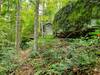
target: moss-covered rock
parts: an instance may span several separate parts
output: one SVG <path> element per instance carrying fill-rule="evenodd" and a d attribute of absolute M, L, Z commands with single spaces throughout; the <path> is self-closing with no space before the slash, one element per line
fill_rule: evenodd
<path fill-rule="evenodd" d="M 92 0 L 79 0 L 75 2 L 69 2 L 69 4 L 68 4 L 57 12 L 54 19 L 53 23 L 54 33 L 68 32 L 72 32 L 77 31 L 81 32 L 81 30 L 92 28 L 92 25 L 90 24 L 92 19 L 96 19 L 100 18 L 100 0 L 94 0 L 96 1 Z"/>

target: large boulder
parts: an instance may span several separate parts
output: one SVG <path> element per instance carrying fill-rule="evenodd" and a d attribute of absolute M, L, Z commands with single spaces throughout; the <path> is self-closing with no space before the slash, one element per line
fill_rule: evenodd
<path fill-rule="evenodd" d="M 96 29 L 92 27 L 97 27 L 92 25 L 91 24 L 91 20 L 94 19 L 99 19 L 100 17 L 100 0 L 79 0 L 75 2 L 69 2 L 69 4 L 68 4 L 57 12 L 54 19 L 53 23 L 53 27 L 54 31 L 53 29 L 54 34 L 59 34 L 64 36 L 65 37 L 68 35 L 70 35 L 77 32 L 76 36 L 77 35 L 79 34 L 77 33 L 81 33 L 85 31 L 86 31 L 90 32 L 88 30 L 89 28 L 91 32 L 91 28 L 94 29 Z M 62 34 L 66 34 L 66 36 L 64 35 Z"/>

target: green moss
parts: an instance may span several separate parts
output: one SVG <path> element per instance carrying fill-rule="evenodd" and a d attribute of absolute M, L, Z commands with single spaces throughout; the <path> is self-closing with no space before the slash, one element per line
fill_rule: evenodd
<path fill-rule="evenodd" d="M 57 12 L 56 14 L 53 22 L 54 26 L 52 27 L 54 27 L 54 31 L 56 32 L 60 30 L 61 29 L 63 29 L 63 31 L 71 31 L 69 30 L 73 31 L 80 29 L 84 27 L 88 28 L 88 25 L 83 25 L 85 24 L 89 24 L 91 20 L 92 19 L 96 18 L 95 19 L 98 17 L 99 13 L 96 12 L 100 12 L 99 7 L 100 5 L 99 0 L 94 1 L 90 0 L 79 0 L 75 2 L 72 2 L 68 4 Z M 74 27 L 74 30 L 73 29 Z"/>

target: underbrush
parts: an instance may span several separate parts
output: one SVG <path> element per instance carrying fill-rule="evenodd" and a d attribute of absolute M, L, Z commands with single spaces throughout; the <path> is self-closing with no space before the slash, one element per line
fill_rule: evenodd
<path fill-rule="evenodd" d="M 67 41 L 64 39 L 57 39 L 52 42 L 50 42 L 46 44 L 45 43 L 45 48 L 44 45 L 42 49 L 42 46 L 38 52 L 37 56 L 35 56 L 33 60 L 31 62 L 33 65 L 35 69 L 34 68 L 35 72 L 35 75 L 92 75 L 98 72 L 99 74 L 100 70 L 98 69 L 100 69 L 98 60 L 99 58 L 96 54 L 96 53 L 99 49 L 99 46 L 98 41 L 96 38 L 95 40 L 91 39 L 86 40 L 84 38 L 80 39 L 75 39 Z M 97 70 L 97 72 L 94 71 Z"/>
<path fill-rule="evenodd" d="M 23 71 L 22 68 L 28 67 L 27 73 L 28 72 L 33 71 L 34 75 L 94 75 L 94 74 L 96 75 L 100 73 L 100 68 L 99 64 L 100 64 L 99 58 L 99 54 L 97 54 L 99 51 L 100 47 L 98 40 L 99 39 L 88 39 L 84 38 L 78 39 L 60 39 L 56 38 L 49 36 L 51 37 L 45 37 L 45 43 L 42 37 L 41 39 L 40 37 L 39 42 L 39 50 L 35 51 L 36 50 L 33 50 L 30 57 L 28 61 L 27 61 L 21 65 L 17 62 L 16 61 L 18 57 L 14 48 L 10 47 L 6 48 L 4 48 L 1 50 L 0 51 L 0 75 L 16 75 L 16 73 L 11 73 L 13 72 L 17 72 L 17 75 L 19 71 L 21 74 L 22 75 L 24 74 L 25 75 L 25 73 L 22 74 Z M 30 45 L 32 45 L 32 42 L 29 42 Z"/>
<path fill-rule="evenodd" d="M 17 58 L 15 49 L 10 47 L 5 47 L 7 48 L 2 48 L 4 49 L 0 50 L 0 75 L 8 75 L 8 72 L 15 68 L 15 67 L 18 65 L 13 62 L 16 60 L 13 60 Z"/>

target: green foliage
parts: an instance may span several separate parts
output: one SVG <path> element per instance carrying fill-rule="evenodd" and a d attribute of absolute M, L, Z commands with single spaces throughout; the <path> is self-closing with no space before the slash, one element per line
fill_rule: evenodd
<path fill-rule="evenodd" d="M 7 48 L 8 47 L 4 48 L 1 50 L 0 51 L 0 75 L 7 75 L 7 71 L 8 72 L 14 69 L 17 65 L 18 64 L 13 63 L 16 61 L 14 61 L 16 58 L 16 52 L 14 48 L 9 47 Z"/>
<path fill-rule="evenodd" d="M 100 34 L 100 19 L 96 20 L 96 25 L 97 23 L 96 30 L 95 31 L 90 33 L 91 35 L 96 36 L 99 34 Z"/>
<path fill-rule="evenodd" d="M 69 58 L 73 64 L 73 65 L 82 66 L 91 65 L 95 65 L 96 61 L 95 50 L 93 49 L 94 50 L 87 48 L 82 47 L 84 48 L 78 48 L 80 49 L 72 47 L 69 49 L 69 53 L 68 56 Z M 81 66 L 81 68 L 82 68 L 82 67 Z"/>
<path fill-rule="evenodd" d="M 70 44 L 72 44 L 83 46 L 87 46 L 85 47 L 96 45 L 98 44 L 98 40 L 97 37 L 93 37 L 90 39 L 91 38 L 86 38 L 82 37 L 81 39 L 71 39 L 68 41 L 72 43 Z"/>
<path fill-rule="evenodd" d="M 34 69 L 34 75 L 73 75 L 73 69 L 72 71 L 73 66 L 76 66 L 82 71 L 89 70 L 92 66 L 92 68 L 96 66 L 94 65 L 97 65 L 97 56 L 95 55 L 100 55 L 99 48 L 98 49 L 99 44 L 98 40 L 100 40 L 95 36 L 96 34 L 100 34 L 100 20 L 96 18 L 98 18 L 100 16 L 99 11 L 100 13 L 100 1 L 98 0 L 92 1 L 94 0 L 76 0 L 72 1 L 68 0 L 41 0 L 40 3 L 41 4 L 43 5 L 42 1 L 44 2 L 44 6 L 46 4 L 44 7 L 44 15 L 42 16 L 40 16 L 40 22 L 42 21 L 44 22 L 48 20 L 51 22 L 55 16 L 54 23 L 55 24 L 54 29 L 55 30 L 60 28 L 61 30 L 60 29 L 61 33 L 64 29 L 64 31 L 69 30 L 69 31 L 73 30 L 82 29 L 83 26 L 85 30 L 88 26 L 89 27 L 91 28 L 92 24 L 89 24 L 92 19 L 96 19 L 96 24 L 95 23 L 93 27 L 97 27 L 96 28 L 95 32 L 91 33 L 90 34 L 94 35 L 90 40 L 90 38 L 86 38 L 72 39 L 66 41 L 65 39 L 58 39 L 51 35 L 43 36 L 45 37 L 40 36 L 38 40 L 39 48 L 39 50 L 37 51 L 33 50 L 29 59 L 32 59 L 28 62 L 24 62 L 26 63 L 30 63 L 33 65 Z M 0 18 L 0 75 L 9 75 L 9 72 L 14 70 L 14 72 L 17 66 L 18 68 L 18 63 L 17 58 L 18 58 L 17 54 L 15 50 L 15 34 L 16 14 L 16 1 L 14 0 L 3 0 L 2 4 L 2 8 Z M 34 2 L 30 1 L 32 0 L 26 1 L 28 0 L 22 0 L 21 3 L 21 9 L 20 13 L 21 21 L 21 32 L 22 42 L 21 46 L 23 49 L 27 49 L 28 48 L 33 47 L 33 42 L 34 40 L 29 39 L 31 38 L 33 39 L 34 19 Z M 38 34 L 41 34 L 40 27 L 40 25 L 38 29 L 40 33 Z M 62 6 L 66 6 L 64 7 L 62 9 Z M 58 13 L 55 15 L 55 14 L 58 11 Z"/>
<path fill-rule="evenodd" d="M 29 38 L 31 36 L 27 36 L 33 34 L 33 33 L 34 29 L 33 31 L 34 27 L 33 28 L 34 24 L 33 26 L 34 22 L 34 14 L 33 9 L 34 11 L 34 7 L 35 6 L 31 5 L 30 1 L 29 3 L 23 1 L 22 3 L 22 7 L 23 9 L 21 11 L 21 19 L 22 33 L 22 37 L 25 37 Z M 29 5 L 30 3 L 30 7 Z M 27 11 L 27 12 L 26 13 L 26 11 Z"/>
<path fill-rule="evenodd" d="M 71 41 L 70 39 L 69 44 L 70 44 L 69 46 L 65 45 L 69 43 L 64 40 L 63 42 L 62 42 L 56 39 L 55 41 L 51 42 L 46 45 L 45 44 L 45 48 L 47 46 L 51 46 L 46 48 L 45 49 L 43 45 L 43 49 L 42 46 L 39 52 L 38 50 L 38 54 L 35 56 L 33 61 L 31 61 L 31 62 L 35 68 L 35 75 L 48 75 L 46 74 L 50 75 L 54 74 L 58 75 L 69 74 L 67 75 L 71 74 L 73 75 L 73 67 L 76 66 L 78 67 L 80 71 L 84 74 L 88 71 L 95 67 L 97 62 L 97 59 L 96 52 L 100 49 L 93 46 L 95 46 L 99 43 L 95 43 L 95 41 L 92 42 L 93 39 L 87 41 L 83 38 L 81 39 L 74 39 Z"/>

